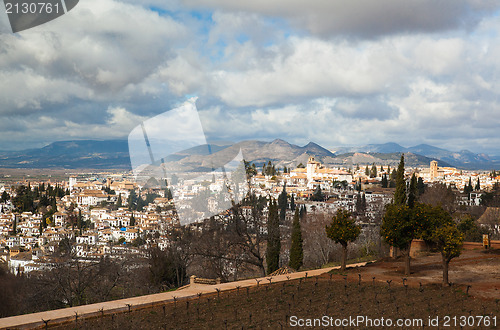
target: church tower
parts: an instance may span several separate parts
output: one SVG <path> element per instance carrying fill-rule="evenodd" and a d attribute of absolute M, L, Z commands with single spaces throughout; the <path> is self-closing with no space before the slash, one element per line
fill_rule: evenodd
<path fill-rule="evenodd" d="M 438 177 L 438 162 L 434 160 L 430 162 L 430 179 L 433 180 Z"/>
<path fill-rule="evenodd" d="M 320 163 L 316 161 L 315 160 L 313 156 L 310 156 L 308 160 L 307 167 L 307 176 L 308 182 L 311 182 L 316 172 L 319 167 Z"/>

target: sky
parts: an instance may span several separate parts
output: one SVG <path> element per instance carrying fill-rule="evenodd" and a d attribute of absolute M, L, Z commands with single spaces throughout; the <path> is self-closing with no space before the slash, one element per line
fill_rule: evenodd
<path fill-rule="evenodd" d="M 80 0 L 79 4 L 65 15 L 48 23 L 13 34 L 5 11 L 0 12 L 0 150 L 35 148 L 57 141 L 85 139 L 126 139 L 130 132 L 142 122 L 161 114 L 195 96 L 202 124 L 209 141 L 271 140 L 278 138 L 300 145 L 313 141 L 325 147 L 348 146 L 395 142 L 407 147 L 425 143 L 454 151 L 466 150 L 500 156 L 500 37 L 500 2 L 495 0 L 378 0 L 258 0 L 248 1 L 214 0 Z"/>

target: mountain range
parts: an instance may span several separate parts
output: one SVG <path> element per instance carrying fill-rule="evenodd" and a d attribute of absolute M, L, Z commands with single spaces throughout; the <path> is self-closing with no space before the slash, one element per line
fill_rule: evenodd
<path fill-rule="evenodd" d="M 412 153 L 443 161 L 457 168 L 470 169 L 487 169 L 498 168 L 500 165 L 500 157 L 496 156 L 489 156 L 485 154 L 476 154 L 468 150 L 462 150 L 458 152 L 450 151 L 426 144 L 421 144 L 411 147 L 406 148 L 396 143 L 390 142 L 391 143 L 379 144 L 373 144 L 357 147 L 342 147 L 331 149 L 338 153 L 354 152 L 375 153 L 403 153 Z"/>
<path fill-rule="evenodd" d="M 465 169 L 484 169 L 488 170 L 500 168 L 500 158 L 481 154 L 475 154 L 466 150 L 454 152 L 428 145 L 423 144 L 407 148 L 395 143 L 373 144 L 357 147 L 342 147 L 327 149 L 315 143 L 311 142 L 304 146 L 298 146 L 279 139 L 270 142 L 247 140 L 232 144 L 220 145 L 211 144 L 192 148 L 178 153 L 173 157 L 168 157 L 167 160 L 187 168 L 199 168 L 206 169 L 218 164 L 222 165 L 231 160 L 241 151 L 245 159 L 259 166 L 269 161 L 278 166 L 296 167 L 299 163 L 306 164 L 310 156 L 327 165 L 341 165 L 348 166 L 377 164 L 395 166 L 399 163 L 401 153 L 405 153 L 405 163 L 409 166 L 428 166 L 431 160 L 437 160 L 440 166 L 452 166 Z M 18 151 L 0 151 L 0 167 L 9 168 L 23 168 L 120 169 L 131 169 L 127 140 L 108 140 L 104 141 L 90 140 L 76 140 L 55 142 L 41 148 Z"/>

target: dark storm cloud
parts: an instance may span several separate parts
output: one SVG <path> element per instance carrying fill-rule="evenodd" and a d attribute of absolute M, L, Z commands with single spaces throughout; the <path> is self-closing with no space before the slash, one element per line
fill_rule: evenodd
<path fill-rule="evenodd" d="M 347 36 L 365 38 L 371 38 L 380 36 L 410 32 L 434 32 L 459 28 L 469 29 L 478 23 L 483 15 L 490 13 L 498 8 L 500 4 L 496 1 L 458 0 L 418 0 L 412 1 L 390 0 L 352 0 L 348 1 L 340 0 L 315 0 L 311 1 L 295 0 L 277 0 L 271 1 L 265 0 L 243 1 L 209 0 L 184 0 L 184 3 L 195 8 L 202 7 L 222 10 L 255 12 L 265 15 L 283 17 L 289 20 L 292 25 L 324 37 Z"/>

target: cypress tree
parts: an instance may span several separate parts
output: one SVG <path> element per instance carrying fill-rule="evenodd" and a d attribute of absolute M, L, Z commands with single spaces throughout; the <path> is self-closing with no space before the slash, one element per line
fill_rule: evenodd
<path fill-rule="evenodd" d="M 417 188 L 418 194 L 419 196 L 423 194 L 425 190 L 425 185 L 422 178 L 420 176 L 417 181 Z"/>
<path fill-rule="evenodd" d="M 473 188 L 472 187 L 471 178 L 469 178 L 469 180 L 468 184 L 465 185 L 464 189 L 464 193 L 469 194 L 471 191 L 472 193 Z"/>
<path fill-rule="evenodd" d="M 362 194 L 362 200 L 361 207 L 362 205 L 363 214 L 365 214 L 367 206 L 366 201 L 366 197 L 364 191 Z"/>
<path fill-rule="evenodd" d="M 382 177 L 381 183 L 382 187 L 383 188 L 387 188 L 388 186 L 388 182 L 387 175 L 384 173 Z"/>
<path fill-rule="evenodd" d="M 268 274 L 269 274 L 275 271 L 279 268 L 279 261 L 281 246 L 279 226 L 278 206 L 272 198 L 269 204 L 269 210 L 267 228 L 267 243 L 266 256 L 267 270 Z"/>
<path fill-rule="evenodd" d="M 355 203 L 356 209 L 356 213 L 357 215 L 361 215 L 362 211 L 362 201 L 361 194 L 359 191 L 358 194 L 356 196 L 356 205 Z"/>
<path fill-rule="evenodd" d="M 480 180 L 478 176 L 476 186 L 475 185 L 475 190 L 478 191 L 481 189 L 480 186 Z"/>
<path fill-rule="evenodd" d="M 289 266 L 294 269 L 297 270 L 302 266 L 303 262 L 303 242 L 301 232 L 300 220 L 299 211 L 296 207 L 292 227 L 290 257 Z"/>
<path fill-rule="evenodd" d="M 80 233 L 80 235 L 82 234 L 83 222 L 82 214 L 81 209 L 79 209 L 78 214 L 77 221 L 77 225 L 79 229 Z"/>
<path fill-rule="evenodd" d="M 397 205 L 405 205 L 407 201 L 406 188 L 406 184 L 404 174 L 405 171 L 404 166 L 404 156 L 402 153 L 401 158 L 396 174 L 396 188 L 394 196 L 394 204 Z"/>
<path fill-rule="evenodd" d="M 286 182 L 283 187 L 282 191 L 278 198 L 278 207 L 280 210 L 280 214 L 279 212 L 280 218 L 280 220 L 284 220 L 285 218 L 287 206 L 287 199 L 286 186 Z"/>
<path fill-rule="evenodd" d="M 306 214 L 306 208 L 304 204 L 301 208 L 300 206 L 300 218 L 302 219 Z"/>
<path fill-rule="evenodd" d="M 409 190 L 408 199 L 408 206 L 411 208 L 413 208 L 415 204 L 417 195 L 418 194 L 417 185 L 417 179 L 414 173 L 413 174 L 411 178 Z"/>
<path fill-rule="evenodd" d="M 14 215 L 13 226 L 13 235 L 16 235 L 17 233 L 17 214 Z"/>

